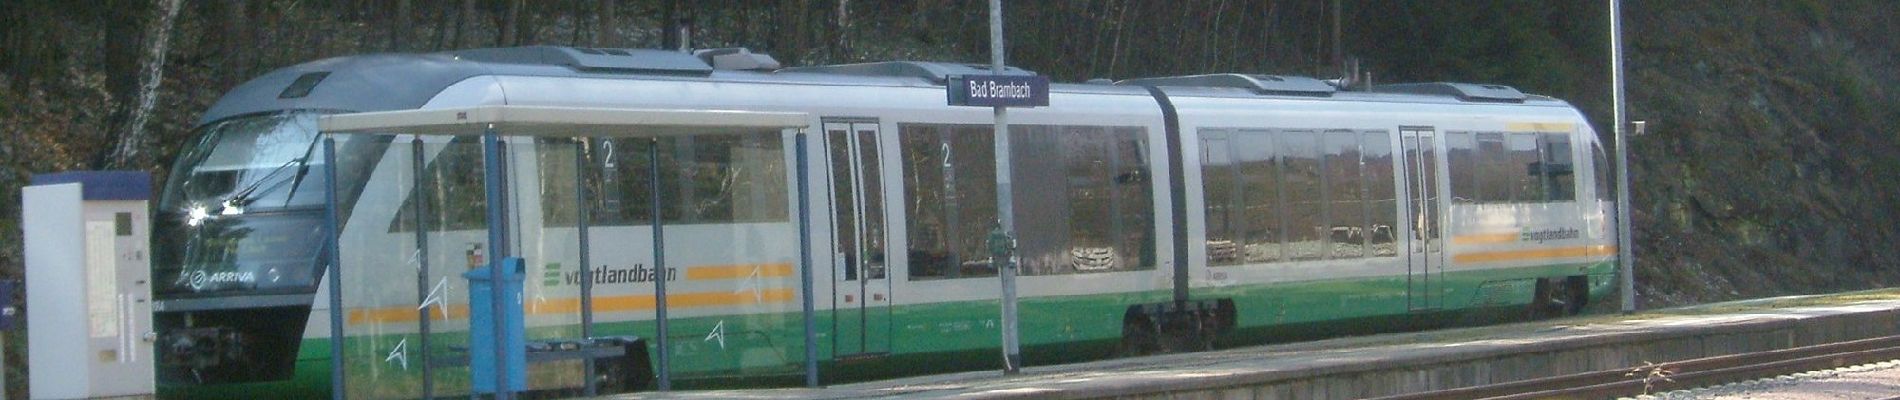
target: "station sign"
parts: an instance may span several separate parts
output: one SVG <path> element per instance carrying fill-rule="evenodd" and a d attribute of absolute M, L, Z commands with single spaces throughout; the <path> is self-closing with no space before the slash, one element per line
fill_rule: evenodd
<path fill-rule="evenodd" d="M 948 77 L 946 85 L 947 103 L 953 106 L 1008 107 L 1036 107 L 1049 105 L 1049 81 L 1047 77 L 1041 76 L 1007 75 L 963 75 Z"/>

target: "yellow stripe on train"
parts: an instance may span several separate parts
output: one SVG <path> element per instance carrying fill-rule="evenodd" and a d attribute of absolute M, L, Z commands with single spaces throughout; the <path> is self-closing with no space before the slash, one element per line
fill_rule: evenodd
<path fill-rule="evenodd" d="M 1583 257 L 1596 257 L 1613 255 L 1616 250 L 1615 246 L 1605 245 L 1593 245 L 1589 246 L 1581 246 L 1501 251 L 1470 252 L 1457 254 L 1452 257 L 1453 261 L 1459 263 L 1476 263 L 1510 261 Z"/>
<path fill-rule="evenodd" d="M 688 308 L 734 306 L 758 304 L 780 304 L 794 302 L 797 297 L 797 291 L 789 288 L 767 288 L 756 290 L 674 293 L 668 293 L 668 308 Z M 415 322 L 419 320 L 417 308 L 410 306 L 376 308 L 358 308 L 348 310 L 346 318 L 348 324 L 380 322 Z M 650 311 L 656 309 L 656 298 L 651 294 L 596 297 L 592 305 L 595 312 Z M 578 298 L 558 298 L 543 300 L 530 300 L 525 306 L 528 315 L 564 314 L 578 314 L 581 305 Z M 469 307 L 465 304 L 456 304 L 444 307 L 430 306 L 427 310 L 432 321 L 467 319 Z"/>

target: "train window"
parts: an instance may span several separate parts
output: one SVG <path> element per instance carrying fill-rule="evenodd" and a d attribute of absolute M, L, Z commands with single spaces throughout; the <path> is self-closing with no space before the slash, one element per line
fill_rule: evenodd
<path fill-rule="evenodd" d="M 660 178 L 665 204 L 663 215 L 667 224 L 685 224 L 789 221 L 787 172 L 779 133 L 762 131 L 748 134 L 709 134 L 660 138 L 657 142 L 660 150 Z M 584 154 L 589 159 L 583 172 L 589 185 L 590 225 L 645 225 L 651 222 L 651 150 L 655 142 L 645 138 L 589 138 Z M 574 145 L 562 139 L 542 144 L 548 147 L 537 149 L 543 194 L 548 199 L 572 199 L 573 161 L 565 155 Z M 547 226 L 574 226 L 572 206 L 559 200 L 542 204 Z"/>
<path fill-rule="evenodd" d="M 1287 260 L 1314 260 L 1323 258 L 1327 236 L 1327 227 L 1319 133 L 1311 130 L 1292 130 L 1280 132 L 1278 149 L 1282 158 L 1283 196 L 1285 200 L 1287 228 L 1284 232 Z"/>
<path fill-rule="evenodd" d="M 993 276 L 997 273 L 990 265 L 985 239 L 996 218 L 992 133 L 988 127 L 914 124 L 900 124 L 899 136 L 904 180 L 907 186 L 905 205 L 908 218 L 908 262 L 910 279 L 917 280 Z"/>
<path fill-rule="evenodd" d="M 1396 257 L 1395 228 L 1398 216 L 1398 203 L 1396 193 L 1396 174 L 1391 146 L 1391 135 L 1385 131 L 1362 131 L 1361 151 L 1364 162 L 1364 179 L 1367 189 L 1367 226 L 1363 232 L 1372 257 Z"/>
<path fill-rule="evenodd" d="M 1336 259 L 1348 259 L 1364 257 L 1366 219 L 1365 186 L 1358 133 L 1350 130 L 1328 130 L 1322 135 L 1322 183 L 1325 189 L 1319 193 L 1324 199 L 1325 206 L 1323 210 L 1327 224 L 1323 225 L 1329 250 L 1326 257 Z"/>
<path fill-rule="evenodd" d="M 1478 183 L 1473 198 L 1482 203 L 1494 203 L 1509 202 L 1513 200 L 1512 187 L 1517 175 L 1522 175 L 1521 171 L 1510 164 L 1503 133 L 1495 132 L 1482 132 L 1476 134 L 1475 168 L 1473 172 Z"/>
<path fill-rule="evenodd" d="M 1541 160 L 1540 147 L 1540 135 L 1533 133 L 1510 133 L 1505 135 L 1507 152 L 1506 159 L 1507 169 L 1501 171 L 1509 180 L 1510 201 L 1522 203 L 1545 201 L 1543 177 L 1535 168 Z"/>
<path fill-rule="evenodd" d="M 1279 233 L 1284 231 L 1283 204 L 1280 188 L 1282 180 L 1273 136 L 1264 131 L 1243 132 L 1234 143 L 1239 183 L 1240 222 L 1238 233 L 1244 261 L 1250 263 L 1274 262 L 1284 259 L 1283 247 Z"/>
<path fill-rule="evenodd" d="M 1011 130 L 1013 183 L 1025 189 L 1014 192 L 1020 258 L 1025 275 L 1042 275 L 1118 271 L 1153 268 L 1151 189 L 1146 176 L 1145 137 L 1141 130 L 1084 126 L 1025 126 Z M 1056 190 L 1026 190 L 1030 188 L 1044 188 Z"/>
<path fill-rule="evenodd" d="M 1200 132 L 1208 264 L 1219 266 L 1286 261 L 1397 256 L 1393 230 L 1398 218 L 1397 182 L 1390 133 L 1383 131 L 1324 130 L 1238 131 L 1209 129 Z"/>
<path fill-rule="evenodd" d="M 1448 171 L 1452 185 L 1450 193 L 1452 201 L 1458 203 L 1478 203 L 1482 189 L 1478 162 L 1480 158 L 1472 132 L 1447 132 L 1444 136 L 1446 142 Z"/>
<path fill-rule="evenodd" d="M 1239 204 L 1241 200 L 1240 179 L 1231 155 L 1233 148 L 1229 143 L 1233 140 L 1231 132 L 1224 130 L 1204 130 L 1199 133 L 1201 142 L 1201 154 L 1202 190 L 1204 202 L 1204 215 L 1208 264 L 1215 266 L 1240 264 L 1241 242 L 1237 232 L 1244 215 Z"/>
<path fill-rule="evenodd" d="M 1591 160 L 1593 167 L 1596 197 L 1601 202 L 1614 204 L 1615 199 L 1612 184 L 1615 179 L 1604 149 L 1600 144 L 1591 146 Z"/>
<path fill-rule="evenodd" d="M 1542 159 L 1534 168 L 1543 178 L 1545 198 L 1551 201 L 1575 201 L 1575 191 L 1573 152 L 1568 133 L 1542 133 Z"/>
<path fill-rule="evenodd" d="M 1153 209 L 1145 131 L 1139 128 L 1074 126 L 1013 126 L 1011 131 L 1014 195 L 1018 252 L 1025 276 L 1149 269 L 1154 267 Z M 912 280 L 995 276 L 985 240 L 996 219 L 993 147 L 989 126 L 899 124 L 904 178 L 907 185 L 905 204 L 909 219 L 909 267 Z"/>

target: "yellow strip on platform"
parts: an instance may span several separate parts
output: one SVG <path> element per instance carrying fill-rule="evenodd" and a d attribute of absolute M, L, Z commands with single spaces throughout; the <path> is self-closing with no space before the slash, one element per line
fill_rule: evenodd
<path fill-rule="evenodd" d="M 1454 244 L 1458 244 L 1462 245 L 1469 244 L 1492 244 L 1516 242 L 1522 234 L 1513 232 L 1511 233 L 1479 234 L 1454 236 L 1451 241 Z"/>
<path fill-rule="evenodd" d="M 797 291 L 787 288 L 768 288 L 755 291 L 669 293 L 668 308 L 736 306 L 740 305 L 789 303 L 796 299 Z M 348 324 L 380 322 L 412 323 L 418 320 L 416 307 L 411 306 L 350 309 L 346 317 Z M 656 301 L 652 294 L 638 294 L 634 295 L 596 297 L 592 304 L 595 312 L 648 311 L 655 309 Z M 530 299 L 525 313 L 533 315 L 578 313 L 580 309 L 579 298 L 559 298 L 542 301 Z M 442 312 L 432 305 L 428 310 L 431 320 L 464 319 L 468 317 L 468 306 L 464 304 L 447 306 L 448 318 L 444 318 Z"/>
<path fill-rule="evenodd" d="M 741 279 L 751 277 L 756 273 L 759 277 L 785 277 L 792 276 L 796 271 L 790 263 L 771 263 L 766 264 L 709 265 L 689 267 L 686 272 L 686 280 L 695 280 Z"/>
<path fill-rule="evenodd" d="M 1453 261 L 1459 263 L 1476 263 L 1558 258 L 1607 256 L 1615 253 L 1615 246 L 1605 245 L 1584 246 L 1504 251 L 1461 253 L 1453 256 Z"/>

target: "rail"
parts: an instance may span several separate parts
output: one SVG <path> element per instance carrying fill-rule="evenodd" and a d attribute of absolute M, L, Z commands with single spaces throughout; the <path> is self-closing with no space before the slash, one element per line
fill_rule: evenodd
<path fill-rule="evenodd" d="M 1900 359 L 1900 335 L 1793 348 L 1702 358 L 1485 385 L 1399 395 L 1376 398 L 1382 400 L 1489 399 L 1606 398 L 1711 386 L 1769 376 L 1841 367 L 1889 360 Z"/>

